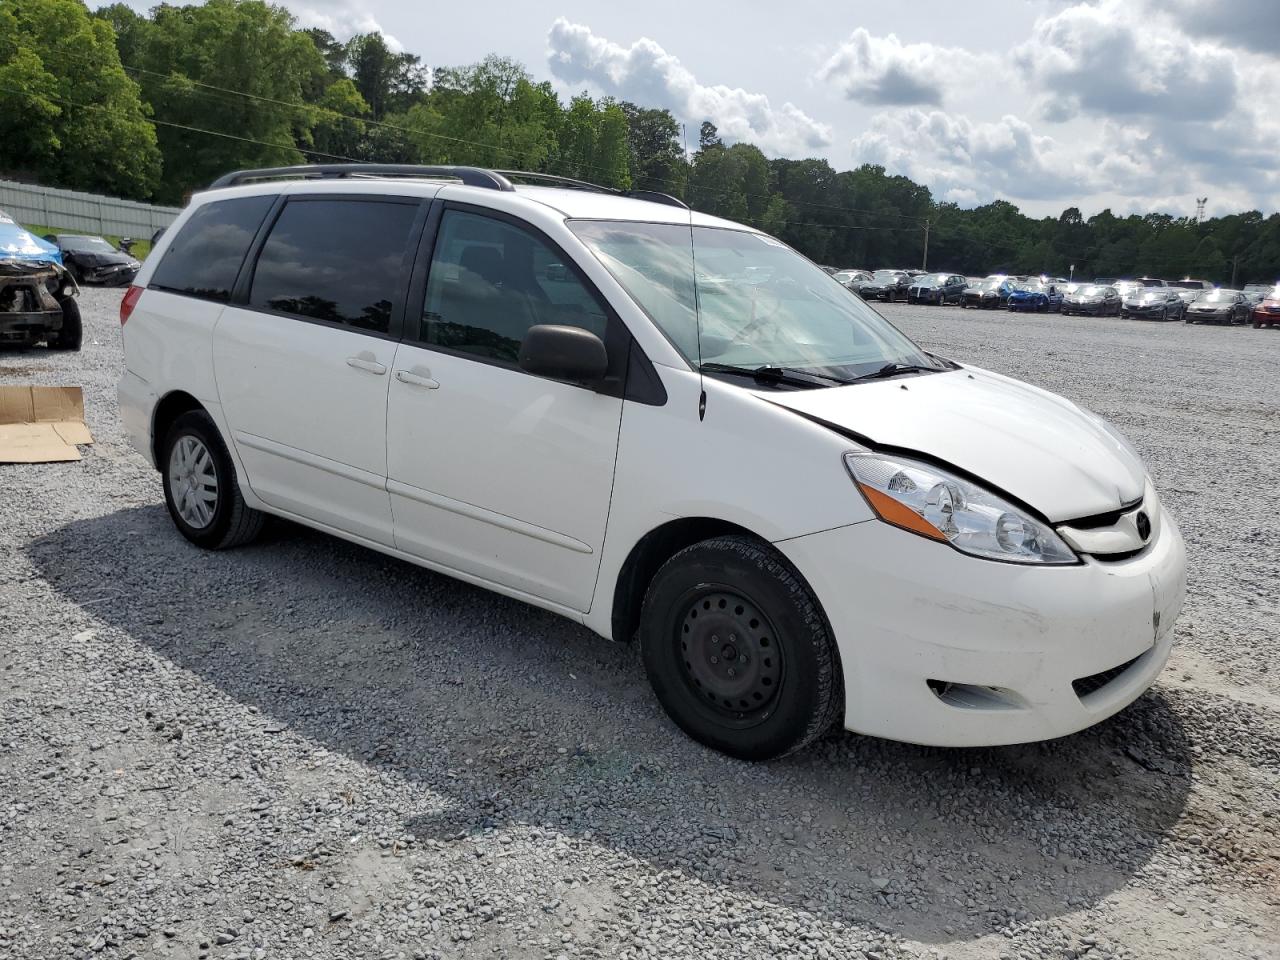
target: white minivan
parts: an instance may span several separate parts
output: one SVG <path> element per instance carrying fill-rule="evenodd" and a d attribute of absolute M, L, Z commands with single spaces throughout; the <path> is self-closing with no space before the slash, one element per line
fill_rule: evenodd
<path fill-rule="evenodd" d="M 465 168 L 324 165 L 231 173 L 195 197 L 155 248 L 121 305 L 126 371 L 119 386 L 120 410 L 134 445 L 158 468 L 174 525 L 194 544 L 217 549 L 247 542 L 275 514 L 567 616 L 619 642 L 638 638 L 652 687 L 669 716 L 693 738 L 739 758 L 768 759 L 805 746 L 836 723 L 856 732 L 924 744 L 960 746 L 1023 742 L 1070 734 L 1117 712 L 1148 688 L 1168 658 L 1185 590 L 1184 543 L 1131 445 L 1102 419 L 1047 391 L 925 351 L 811 262 L 760 231 L 700 214 L 664 195 L 615 191 L 538 175 Z"/>

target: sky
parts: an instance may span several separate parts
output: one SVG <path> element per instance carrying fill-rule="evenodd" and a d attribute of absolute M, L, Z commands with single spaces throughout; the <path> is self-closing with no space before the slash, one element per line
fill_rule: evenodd
<path fill-rule="evenodd" d="M 580 0 L 425 4 L 418 0 L 282 0 L 304 26 L 323 26 L 340 38 L 375 29 L 431 66 L 460 65 L 494 52 L 521 60 L 536 78 L 550 80 L 565 97 L 584 91 L 669 109 L 686 125 L 692 147 L 702 120 L 715 122 L 724 141 L 748 140 L 773 157 L 824 157 L 838 170 L 873 162 L 930 187 L 936 199 L 970 206 L 1005 198 L 1035 216 L 1054 215 L 1073 205 L 1087 217 L 1107 207 L 1118 214 L 1156 210 L 1187 217 L 1204 196 L 1209 216 L 1255 208 L 1269 214 L 1280 207 L 1280 0 L 982 0 L 722 2 L 667 0 L 621 3 Z"/>

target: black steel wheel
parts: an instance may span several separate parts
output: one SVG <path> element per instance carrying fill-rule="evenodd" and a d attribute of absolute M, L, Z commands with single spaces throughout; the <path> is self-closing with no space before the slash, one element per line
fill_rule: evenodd
<path fill-rule="evenodd" d="M 686 611 L 680 629 L 680 654 L 691 693 L 702 699 L 731 726 L 746 728 L 767 719 L 782 681 L 785 663 L 783 650 L 775 641 L 777 633 L 771 620 L 753 602 L 736 591 L 699 586 L 690 590 L 677 604 Z"/>
<path fill-rule="evenodd" d="M 767 544 L 744 536 L 727 536 L 695 544 L 677 553 L 657 572 L 645 596 L 640 631 L 643 658 L 653 690 L 669 716 L 691 737 L 717 750 L 748 761 L 770 759 L 804 747 L 830 728 L 843 711 L 843 684 L 834 639 L 815 598 L 795 569 Z"/>

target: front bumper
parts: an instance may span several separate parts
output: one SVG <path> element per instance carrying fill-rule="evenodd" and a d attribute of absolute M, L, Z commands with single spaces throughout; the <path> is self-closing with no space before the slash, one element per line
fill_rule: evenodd
<path fill-rule="evenodd" d="M 1127 560 L 1091 560 L 1069 567 L 1035 568 L 978 559 L 873 520 L 776 544 L 807 579 L 822 604 L 835 633 L 842 660 L 846 697 L 844 724 L 850 731 L 927 745 L 982 746 L 1035 741 L 1069 735 L 1113 715 L 1148 689 L 1168 658 L 1173 640 L 1172 628 L 1185 596 L 1185 547 L 1174 520 L 1164 511 L 1148 545 Z"/>
<path fill-rule="evenodd" d="M 130 284 L 136 277 L 140 268 L 127 265 L 103 265 L 82 268 L 81 275 L 84 282 L 97 285 L 118 286 Z"/>
<path fill-rule="evenodd" d="M 1177 315 L 1182 308 L 1169 305 L 1150 305 L 1146 304 L 1136 305 L 1122 304 L 1122 316 L 1127 318 L 1146 319 L 1156 319 L 1172 314 Z"/>

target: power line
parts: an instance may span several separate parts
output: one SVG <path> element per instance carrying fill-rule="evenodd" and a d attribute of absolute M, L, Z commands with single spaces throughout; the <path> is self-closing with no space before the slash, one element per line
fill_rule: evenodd
<path fill-rule="evenodd" d="M 300 153 L 336 160 L 355 162 L 363 162 L 350 157 L 312 150 L 292 144 L 281 144 L 248 137 L 211 130 L 140 115 L 137 119 L 153 124 L 284 150 L 294 150 Z M 47 94 L 36 94 L 8 87 L 0 86 L 1 91 L 35 100 L 42 99 L 54 101 L 67 106 L 94 110 L 121 119 L 136 119 L 128 115 L 99 104 L 83 103 Z"/>
<path fill-rule="evenodd" d="M 403 126 L 356 115 L 342 113 L 331 108 L 311 104 L 291 102 L 195 80 L 183 75 L 168 74 L 125 63 L 122 59 L 121 66 L 125 70 L 162 79 L 181 78 L 182 82 L 211 91 L 283 107 L 296 112 L 318 112 L 335 118 L 395 131 L 413 137 L 425 137 L 496 152 L 514 158 L 519 156 L 518 152 L 501 146 Z M 922 224 L 927 218 L 887 211 L 852 207 L 788 198 L 780 193 L 772 194 L 738 193 L 694 186 L 686 179 L 684 183 L 666 178 L 651 177 L 652 181 L 676 189 L 684 186 L 687 194 L 704 193 L 720 196 L 740 196 L 751 199 L 770 200 L 779 195 L 788 204 L 828 210 L 835 212 L 914 221 Z M 583 168 L 609 174 L 613 171 L 594 164 L 579 164 Z M 810 224 L 834 228 L 845 228 L 835 224 Z M 311 151 L 319 155 L 328 156 L 332 155 Z"/>

